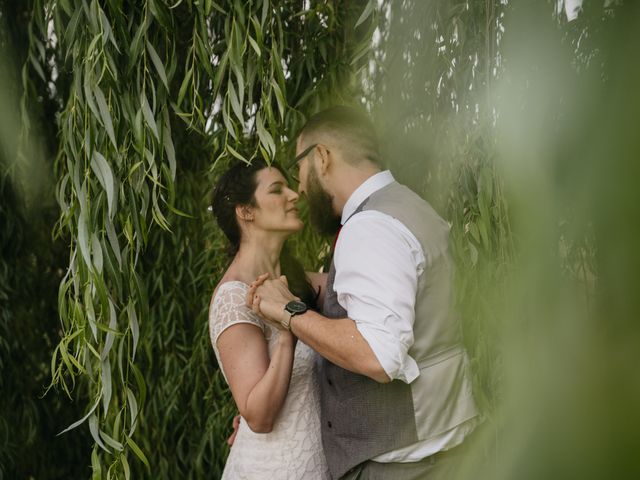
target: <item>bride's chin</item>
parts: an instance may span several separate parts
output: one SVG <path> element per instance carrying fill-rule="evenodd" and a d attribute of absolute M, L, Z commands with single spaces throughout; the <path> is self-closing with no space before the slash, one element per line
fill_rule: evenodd
<path fill-rule="evenodd" d="M 300 231 L 304 228 L 304 223 L 301 221 L 303 220 L 298 220 L 297 225 L 291 227 L 291 235 Z"/>

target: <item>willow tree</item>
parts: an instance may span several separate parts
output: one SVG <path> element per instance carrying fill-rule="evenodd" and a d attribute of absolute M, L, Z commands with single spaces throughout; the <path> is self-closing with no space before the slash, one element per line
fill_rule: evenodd
<path fill-rule="evenodd" d="M 186 2 L 36 1 L 33 5 L 29 57 L 24 69 L 25 89 L 34 75 L 43 79 L 60 105 L 57 121 L 59 144 L 54 167 L 61 213 L 55 233 L 69 242 L 68 270 L 60 285 L 58 307 L 62 323 L 62 339 L 52 355 L 52 385 L 87 405 L 66 436 L 88 429 L 94 441 L 91 463 L 95 476 L 215 477 L 220 474 L 233 407 L 211 354 L 206 325 L 207 297 L 227 262 L 222 239 L 207 214 L 208 194 L 215 175 L 230 162 L 285 160 L 292 152 L 291 140 L 306 115 L 330 103 L 364 102 L 377 116 L 391 165 L 399 176 L 453 218 L 458 262 L 473 267 L 501 251 L 503 262 L 508 254 L 508 222 L 491 163 L 491 112 L 487 93 L 496 71 L 501 2 L 487 2 L 482 6 L 463 1 L 413 2 Z M 484 392 L 484 410 L 490 410 L 496 374 L 494 353 L 485 335 L 477 345 L 472 343 L 478 381 Z M 292 244 L 309 269 L 321 264 L 324 241 L 305 230 Z M 483 324 L 473 315 L 467 326 L 480 331 Z M 462 284 L 469 296 L 480 291 Z"/>
<path fill-rule="evenodd" d="M 60 216 L 55 227 L 56 236 L 68 239 L 68 267 L 60 284 L 57 305 L 61 323 L 61 338 L 53 353 L 51 386 L 86 404 L 83 414 L 62 433 L 62 442 L 78 428 L 89 430 L 94 443 L 90 461 L 94 478 L 126 478 L 150 475 L 157 478 L 198 478 L 219 476 L 226 452 L 224 443 L 233 413 L 229 396 L 211 354 L 205 320 L 209 295 L 226 262 L 223 241 L 208 217 L 208 193 L 217 172 L 229 162 L 282 161 L 291 153 L 291 139 L 306 115 L 332 100 L 353 101 L 359 88 L 358 73 L 366 58 L 373 17 L 369 2 L 208 1 L 142 2 L 67 0 L 33 2 L 28 59 L 23 74 L 26 89 L 34 76 L 42 77 L 60 104 L 56 125 L 59 141 L 54 167 Z M 309 252 L 321 250 L 323 240 L 306 231 L 302 237 Z M 308 268 L 317 267 L 318 254 L 306 254 Z"/>

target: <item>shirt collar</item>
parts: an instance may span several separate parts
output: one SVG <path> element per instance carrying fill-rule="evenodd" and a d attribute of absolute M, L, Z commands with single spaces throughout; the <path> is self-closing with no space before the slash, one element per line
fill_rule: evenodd
<path fill-rule="evenodd" d="M 347 220 L 365 200 L 375 192 L 381 189 L 394 181 L 394 177 L 389 170 L 384 170 L 370 177 L 355 190 L 348 199 L 343 209 L 341 220 L 341 224 L 344 224 Z"/>

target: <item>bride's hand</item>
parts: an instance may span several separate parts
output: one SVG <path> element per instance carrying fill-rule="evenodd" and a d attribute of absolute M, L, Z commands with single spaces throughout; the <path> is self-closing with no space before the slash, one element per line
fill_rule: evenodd
<path fill-rule="evenodd" d="M 258 314 L 267 321 L 271 323 L 278 328 L 282 329 L 282 323 L 289 319 L 290 315 L 284 308 L 287 303 L 292 300 L 300 300 L 289 291 L 287 279 L 284 275 L 279 278 L 270 280 L 264 279 L 260 285 L 256 286 L 251 305 L 254 312 Z"/>
<path fill-rule="evenodd" d="M 248 307 L 253 309 L 253 306 L 257 288 L 263 284 L 269 277 L 269 273 L 264 273 L 256 278 L 249 286 L 246 297 L 246 304 Z"/>

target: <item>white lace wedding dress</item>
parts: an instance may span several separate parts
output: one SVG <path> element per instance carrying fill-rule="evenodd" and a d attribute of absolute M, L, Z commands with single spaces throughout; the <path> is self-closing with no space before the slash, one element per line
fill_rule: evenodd
<path fill-rule="evenodd" d="M 283 480 L 324 480 L 330 478 L 322 448 L 320 429 L 319 406 L 319 388 L 316 369 L 316 352 L 299 340 L 295 352 L 291 380 L 286 400 L 271 432 L 262 434 L 251 431 L 246 422 L 241 418 L 238 433 L 227 460 L 222 478 L 224 480 L 254 479 Z M 265 323 L 244 304 L 248 285 L 238 281 L 230 281 L 220 285 L 210 304 L 209 313 L 210 336 L 216 357 L 224 375 L 216 343 L 217 338 L 226 328 L 238 323 L 249 323 L 257 326 L 263 331 L 268 342 L 269 352 L 273 351 L 278 334 L 278 330 Z"/>

